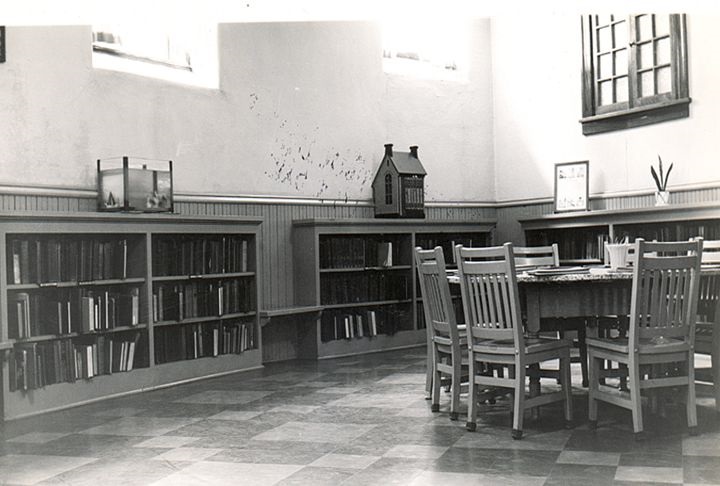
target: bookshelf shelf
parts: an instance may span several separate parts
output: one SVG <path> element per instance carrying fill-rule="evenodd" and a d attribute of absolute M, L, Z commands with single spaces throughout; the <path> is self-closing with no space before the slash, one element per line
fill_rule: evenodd
<path fill-rule="evenodd" d="M 603 263 L 604 259 L 603 243 L 617 241 L 626 238 L 632 241 L 639 236 L 647 240 L 668 241 L 683 241 L 695 236 L 702 236 L 706 239 L 720 239 L 720 203 L 682 204 L 658 207 L 617 210 L 603 210 L 573 213 L 550 214 L 539 217 L 520 220 L 527 245 L 543 245 L 553 243 L 558 243 L 561 262 L 567 264 L 586 264 Z"/>
<path fill-rule="evenodd" d="M 125 279 L 112 279 L 92 281 L 79 281 L 57 282 L 18 284 L 8 284 L 7 290 L 27 290 L 43 288 L 70 288 L 77 287 L 108 286 L 138 284 L 143 284 L 146 280 L 143 278 L 127 278 Z"/>
<path fill-rule="evenodd" d="M 339 309 L 361 307 L 378 307 L 390 305 L 402 304 L 411 303 L 413 299 L 404 299 L 402 300 L 394 300 L 372 301 L 355 302 L 342 304 L 325 305 L 324 308 L 326 310 Z"/>
<path fill-rule="evenodd" d="M 386 271 L 410 270 L 413 268 L 409 265 L 394 265 L 396 266 L 380 267 L 365 267 L 343 268 L 321 268 L 319 273 L 346 273 L 351 272 Z"/>
<path fill-rule="evenodd" d="M 180 320 L 163 321 L 155 322 L 152 326 L 156 328 L 161 327 L 179 326 L 190 324 L 215 323 L 215 322 L 240 318 L 256 317 L 256 312 L 244 312 L 242 313 L 236 313 L 224 315 L 190 318 L 179 321 Z"/>
<path fill-rule="evenodd" d="M 222 273 L 218 274 L 196 275 L 172 276 L 153 277 L 152 282 L 170 282 L 175 281 L 198 280 L 214 280 L 238 278 L 251 278 L 255 277 L 255 272 L 236 272 L 234 273 Z"/>
<path fill-rule="evenodd" d="M 145 324 L 140 324 L 133 326 L 120 326 L 110 329 L 93 330 L 81 333 L 77 332 L 73 332 L 64 334 L 48 334 L 14 339 L 9 342 L 10 346 L 17 344 L 37 342 L 50 341 L 64 339 L 70 339 L 79 337 L 117 333 L 147 329 L 149 325 Z"/>
<path fill-rule="evenodd" d="M 1 412 L 2 419 L 12 419 L 58 409 L 85 402 L 189 380 L 261 367 L 258 303 L 259 234 L 262 217 L 197 217 L 172 214 L 24 213 L 0 214 L 0 313 L 0 349 L 4 349 Z M 185 320 L 154 323 L 158 305 L 156 294 L 161 287 L 171 295 L 183 296 Z M 187 349 L 177 349 L 178 344 L 189 337 L 198 341 Z M 222 360 L 197 360 L 210 355 L 224 355 Z"/>
<path fill-rule="evenodd" d="M 293 247 L 295 302 L 297 306 L 321 307 L 323 312 L 314 318 L 314 324 L 299 330 L 302 357 L 325 358 L 366 353 L 425 344 L 426 339 L 421 309 L 418 311 L 419 287 L 416 283 L 413 255 L 414 246 L 433 247 L 439 244 L 449 251 L 454 242 L 485 247 L 492 241 L 493 220 L 470 222 L 415 220 L 411 219 L 397 220 L 370 219 L 366 220 L 313 219 L 293 221 Z"/>

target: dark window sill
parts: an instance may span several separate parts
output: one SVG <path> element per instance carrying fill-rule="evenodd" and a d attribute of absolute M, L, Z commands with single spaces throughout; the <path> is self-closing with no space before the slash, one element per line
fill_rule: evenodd
<path fill-rule="evenodd" d="M 690 98 L 683 98 L 678 100 L 668 101 L 648 106 L 643 106 L 634 108 L 624 111 L 604 114 L 586 117 L 581 119 L 582 127 L 584 135 L 589 135 L 614 131 L 653 124 L 676 119 L 689 117 L 689 110 Z"/>

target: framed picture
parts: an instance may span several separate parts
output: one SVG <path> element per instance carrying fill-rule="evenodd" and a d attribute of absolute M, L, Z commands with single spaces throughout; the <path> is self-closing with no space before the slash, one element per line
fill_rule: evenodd
<path fill-rule="evenodd" d="M 555 164 L 554 193 L 554 212 L 580 211 L 587 211 L 589 208 L 589 161 L 574 162 L 560 163 Z"/>

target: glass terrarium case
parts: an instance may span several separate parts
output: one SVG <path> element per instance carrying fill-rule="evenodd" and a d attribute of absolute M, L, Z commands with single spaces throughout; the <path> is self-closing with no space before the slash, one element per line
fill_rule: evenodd
<path fill-rule="evenodd" d="M 173 196 L 172 161 L 166 160 L 156 160 L 124 156 L 113 158 L 97 160 L 98 182 L 98 209 L 102 211 L 169 212 L 173 212 Z"/>

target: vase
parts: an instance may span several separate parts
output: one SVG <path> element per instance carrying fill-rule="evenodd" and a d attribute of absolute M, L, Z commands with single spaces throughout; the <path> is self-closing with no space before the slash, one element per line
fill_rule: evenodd
<path fill-rule="evenodd" d="M 670 192 L 668 191 L 656 191 L 655 194 L 655 206 L 665 206 L 669 204 L 670 198 Z"/>

